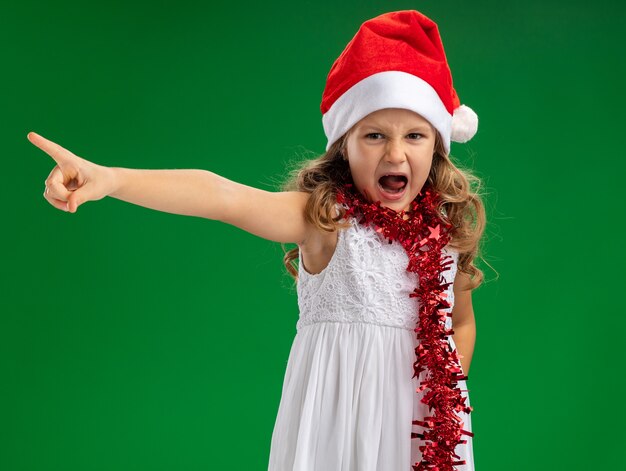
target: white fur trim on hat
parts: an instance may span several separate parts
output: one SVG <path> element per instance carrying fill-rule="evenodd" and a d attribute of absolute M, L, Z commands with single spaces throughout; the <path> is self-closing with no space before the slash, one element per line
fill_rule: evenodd
<path fill-rule="evenodd" d="M 451 135 L 451 140 L 455 142 L 464 143 L 468 141 L 476 134 L 478 125 L 478 118 L 476 113 L 470 108 L 465 105 L 461 105 L 454 110 L 452 122 Z"/>
<path fill-rule="evenodd" d="M 322 120 L 325 133 L 328 139 L 326 150 L 356 123 L 369 114 L 380 109 L 391 108 L 399 108 L 412 110 L 430 122 L 441 133 L 447 154 L 450 150 L 450 137 L 452 125 L 452 116 L 447 110 L 437 93 L 431 85 L 415 75 L 399 71 L 386 71 L 371 75 L 355 84 L 336 100 L 327 112 L 323 115 Z"/>

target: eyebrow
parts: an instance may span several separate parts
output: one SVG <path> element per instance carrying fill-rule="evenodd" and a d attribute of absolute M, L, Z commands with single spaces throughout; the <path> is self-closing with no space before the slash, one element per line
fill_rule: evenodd
<path fill-rule="evenodd" d="M 409 131 L 419 130 L 424 131 L 429 131 L 431 130 L 428 124 L 419 124 L 409 129 Z M 383 127 L 377 125 L 371 124 L 365 124 L 361 127 L 364 129 L 368 129 L 381 130 L 382 128 Z"/>

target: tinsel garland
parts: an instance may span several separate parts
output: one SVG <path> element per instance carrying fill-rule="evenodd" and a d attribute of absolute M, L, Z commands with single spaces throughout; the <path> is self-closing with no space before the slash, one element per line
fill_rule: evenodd
<path fill-rule="evenodd" d="M 423 189 L 413 201 L 407 211 L 398 211 L 382 206 L 380 201 L 369 202 L 353 187 L 353 183 L 348 183 L 337 190 L 337 202 L 347 205 L 345 217 L 354 216 L 359 224 L 370 225 L 391 243 L 395 239 L 405 248 L 409 259 L 407 270 L 418 274 L 418 286 L 409 296 L 419 298 L 418 322 L 415 331 L 419 343 L 415 350 L 416 358 L 413 378 L 418 377 L 423 370 L 429 371 L 415 392 L 426 391 L 421 399 L 433 414 L 420 420 L 412 420 L 413 425 L 421 426 L 426 430 L 421 434 L 412 432 L 411 439 L 421 438 L 425 444 L 419 447 L 422 453 L 422 461 L 411 466 L 414 471 L 432 470 L 441 471 L 453 471 L 455 466 L 466 464 L 455 452 L 456 445 L 468 442 L 461 438 L 462 434 L 473 437 L 473 433 L 463 429 L 463 421 L 455 412 L 463 411 L 469 414 L 472 410 L 461 393 L 458 381 L 468 379 L 463 374 L 457 350 L 453 350 L 447 338 L 455 332 L 445 327 L 446 317 L 452 314 L 443 310 L 452 307 L 447 299 L 446 290 L 451 283 L 445 283 L 441 273 L 448 270 L 453 261 L 449 255 L 443 258 L 443 249 L 449 241 L 452 225 L 440 218 L 438 210 L 439 196 L 432 188 Z"/>

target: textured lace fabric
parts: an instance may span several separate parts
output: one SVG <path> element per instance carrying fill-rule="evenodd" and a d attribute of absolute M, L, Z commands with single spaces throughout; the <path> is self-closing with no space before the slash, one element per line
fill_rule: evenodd
<path fill-rule="evenodd" d="M 299 280 L 297 284 L 299 319 L 296 325 L 297 332 L 305 326 L 321 322 L 361 322 L 413 330 L 417 324 L 419 300 L 409 297 L 417 285 L 418 274 L 407 271 L 408 257 L 402 245 L 395 240 L 391 243 L 370 227 L 359 224 L 355 218 L 349 217 L 351 227 L 339 231 L 336 249 L 327 267 L 317 275 L 306 272 L 299 255 Z M 443 253 L 452 256 L 454 262 L 441 274 L 447 282 L 453 282 L 457 271 L 458 252 L 446 247 Z M 446 290 L 451 307 L 446 310 L 451 311 L 454 304 L 453 284 Z M 446 328 L 452 327 L 451 317 L 446 318 Z"/>

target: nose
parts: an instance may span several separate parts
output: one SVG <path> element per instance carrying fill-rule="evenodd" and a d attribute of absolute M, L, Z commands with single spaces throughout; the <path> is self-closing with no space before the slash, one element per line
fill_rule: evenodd
<path fill-rule="evenodd" d="M 396 164 L 404 162 L 406 159 L 405 154 L 405 150 L 402 142 L 394 139 L 390 139 L 387 144 L 386 149 L 385 160 L 390 163 Z"/>

